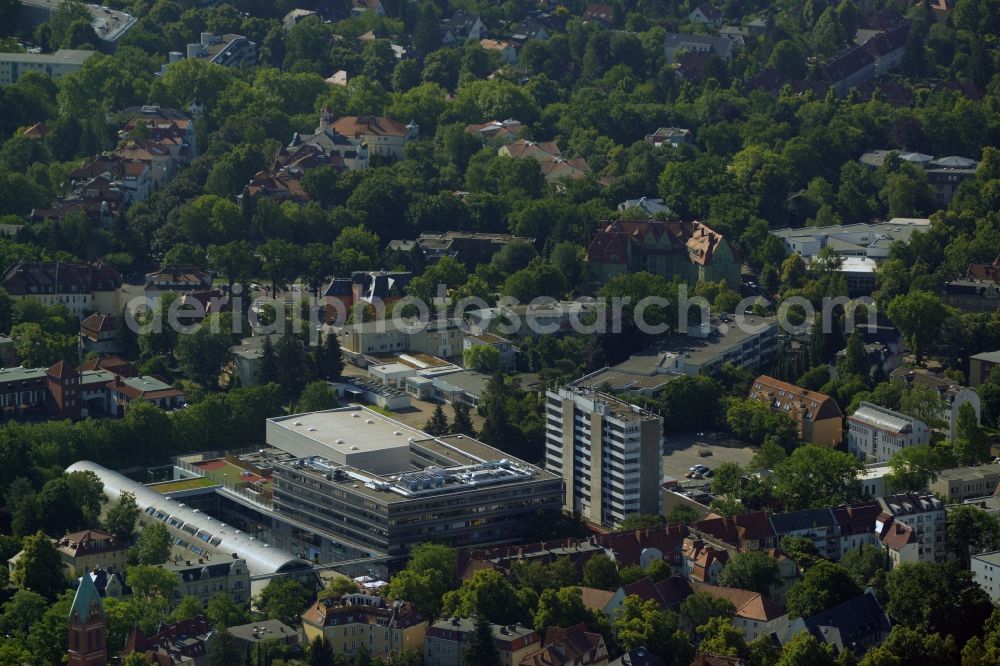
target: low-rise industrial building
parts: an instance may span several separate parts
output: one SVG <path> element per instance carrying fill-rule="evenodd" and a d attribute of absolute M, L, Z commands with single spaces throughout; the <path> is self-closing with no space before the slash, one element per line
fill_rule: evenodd
<path fill-rule="evenodd" d="M 809 259 L 817 255 L 821 249 L 828 247 L 836 254 L 844 256 L 866 257 L 878 260 L 888 257 L 890 245 L 896 241 L 906 242 L 915 231 L 927 231 L 930 227 L 930 219 L 906 218 L 893 218 L 886 222 L 863 223 L 817 227 L 777 229 L 769 232 L 784 242 L 787 253 L 799 254 L 805 259 Z"/>

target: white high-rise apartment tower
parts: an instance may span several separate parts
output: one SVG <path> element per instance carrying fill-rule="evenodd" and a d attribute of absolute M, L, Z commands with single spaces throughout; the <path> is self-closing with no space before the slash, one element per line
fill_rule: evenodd
<path fill-rule="evenodd" d="M 628 514 L 639 513 L 659 515 L 662 508 L 662 417 L 606 394 L 582 386 L 566 386 L 557 390 L 548 390 L 546 396 L 546 469 L 562 477 L 564 484 L 564 510 L 580 514 L 587 522 L 610 527 L 617 526 Z"/>

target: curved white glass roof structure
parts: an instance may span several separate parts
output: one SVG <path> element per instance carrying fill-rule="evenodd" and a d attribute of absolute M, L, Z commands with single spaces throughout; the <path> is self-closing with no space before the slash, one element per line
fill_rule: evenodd
<path fill-rule="evenodd" d="M 89 471 L 97 475 L 104 485 L 104 492 L 109 499 L 117 500 L 123 490 L 134 494 L 139 508 L 149 516 L 162 521 L 175 530 L 182 529 L 194 539 L 199 539 L 214 550 L 223 553 L 234 553 L 246 561 L 251 577 L 311 568 L 310 563 L 287 552 L 273 547 L 250 535 L 175 500 L 170 499 L 123 475 L 90 461 L 78 461 L 67 468 L 66 472 Z"/>

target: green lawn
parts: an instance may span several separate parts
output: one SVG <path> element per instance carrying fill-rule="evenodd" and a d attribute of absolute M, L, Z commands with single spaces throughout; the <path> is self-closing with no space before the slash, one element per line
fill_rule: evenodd
<path fill-rule="evenodd" d="M 195 478 L 164 482 L 148 486 L 159 493 L 164 494 L 199 488 L 203 488 L 217 485 L 217 482 L 209 478 L 199 477 Z"/>

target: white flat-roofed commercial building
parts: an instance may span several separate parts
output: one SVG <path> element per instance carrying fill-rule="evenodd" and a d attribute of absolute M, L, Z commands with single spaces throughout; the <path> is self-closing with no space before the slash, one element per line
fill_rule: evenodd
<path fill-rule="evenodd" d="M 578 513 L 590 523 L 612 527 L 618 525 L 627 515 L 638 513 L 659 515 L 662 507 L 662 468 L 661 461 L 663 421 L 661 417 L 610 395 L 580 386 L 566 386 L 546 393 L 546 468 L 562 478 L 565 489 L 565 511 Z"/>
<path fill-rule="evenodd" d="M 335 561 L 344 547 L 401 559 L 413 545 L 422 541 L 444 541 L 458 548 L 522 541 L 526 524 L 538 511 L 558 511 L 562 504 L 562 482 L 556 475 L 512 457 L 473 438 L 460 435 L 433 437 L 362 407 L 357 406 L 267 420 L 267 443 L 297 457 L 273 463 L 273 509 L 276 516 L 308 527 L 325 537 L 313 554 L 322 561 Z"/>
<path fill-rule="evenodd" d="M 406 353 L 424 354 L 444 359 L 462 355 L 465 328 L 460 320 L 453 318 L 424 321 L 416 320 L 394 321 L 391 317 L 379 320 L 349 325 L 343 328 L 341 335 L 341 343 L 344 350 L 354 355 L 378 355 Z"/>
<path fill-rule="evenodd" d="M 0 53 L 0 86 L 10 85 L 17 82 L 20 76 L 29 73 L 37 73 L 46 75 L 55 80 L 76 72 L 80 70 L 86 60 L 97 52 L 90 50 L 61 49 L 51 54 L 9 53 Z"/>
<path fill-rule="evenodd" d="M 887 462 L 899 450 L 906 447 L 930 444 L 930 431 L 926 424 L 914 417 L 867 402 L 862 402 L 860 407 L 848 418 L 848 451 L 861 461 L 867 463 Z"/>
<path fill-rule="evenodd" d="M 919 218 L 893 218 L 887 222 L 850 224 L 821 227 L 792 228 L 775 230 L 770 233 L 782 240 L 788 254 L 795 253 L 807 259 L 815 256 L 825 247 L 830 247 L 837 255 L 864 257 L 875 259 L 887 258 L 890 245 L 895 241 L 906 242 L 915 231 L 926 231 L 930 229 L 930 220 Z"/>
<path fill-rule="evenodd" d="M 970 567 L 974 580 L 990 597 L 994 604 L 1000 603 L 1000 550 L 977 554 L 971 557 Z"/>
<path fill-rule="evenodd" d="M 409 442 L 428 438 L 426 434 L 366 408 L 352 406 L 338 409 L 267 419 L 266 434 L 268 444 L 301 458 L 318 456 L 338 465 L 347 465 L 378 474 L 397 472 L 409 467 Z"/>

